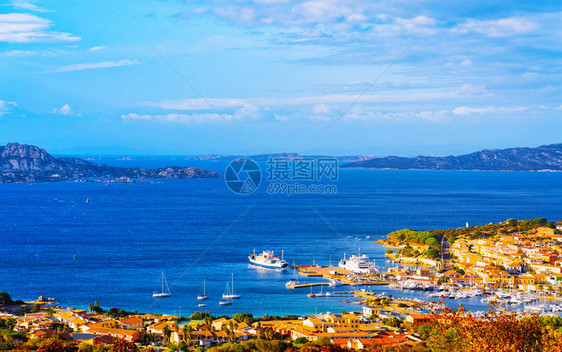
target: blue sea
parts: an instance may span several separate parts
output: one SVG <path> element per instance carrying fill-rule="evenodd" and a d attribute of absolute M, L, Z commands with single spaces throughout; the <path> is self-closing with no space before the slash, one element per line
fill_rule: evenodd
<path fill-rule="evenodd" d="M 34 299 L 41 295 L 55 298 L 61 305 L 83 307 L 96 301 L 106 309 L 113 307 L 146 312 L 189 315 L 197 310 L 205 310 L 217 315 L 249 312 L 259 316 L 359 310 L 360 306 L 341 302 L 342 298 L 307 298 L 310 289 L 288 290 L 284 283 L 294 276 L 291 270 L 283 272 L 252 268 L 246 259 L 250 252 L 269 248 L 285 255 L 285 259 L 298 265 L 336 265 L 339 258 L 359 251 L 368 254 L 379 265 L 385 265 L 384 249 L 372 242 L 397 229 L 410 228 L 421 230 L 452 228 L 502 221 L 512 217 L 522 219 L 544 217 L 554 221 L 562 219 L 562 173 L 525 172 L 414 171 L 340 169 L 336 194 L 316 195 L 269 195 L 264 184 L 254 193 L 242 197 L 228 190 L 223 179 L 168 180 L 151 183 L 72 183 L 0 184 L 0 291 L 7 291 L 15 298 Z M 193 161 L 147 158 L 124 161 L 109 158 L 97 161 L 119 166 L 157 167 L 171 165 L 193 165 L 224 173 L 226 163 L 213 161 Z M 220 307 L 218 303 L 233 273 L 234 290 L 243 297 L 231 306 Z M 167 278 L 172 294 L 170 298 L 153 299 L 152 292 L 160 288 L 162 271 Z M 202 290 L 203 278 L 207 283 L 207 293 L 211 298 L 205 308 L 198 308 L 196 297 Z M 397 297 L 414 296 L 425 298 L 428 294 L 394 291 L 386 287 L 373 287 L 373 291 L 385 291 Z M 486 307 L 476 299 L 462 301 L 465 307 L 482 310 Z M 300 277 L 301 281 L 320 281 Z"/>

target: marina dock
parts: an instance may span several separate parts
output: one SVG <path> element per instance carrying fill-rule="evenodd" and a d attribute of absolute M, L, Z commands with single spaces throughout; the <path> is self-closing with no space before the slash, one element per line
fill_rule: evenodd
<path fill-rule="evenodd" d="M 291 285 L 285 286 L 290 289 L 301 288 L 311 287 L 324 286 L 329 286 L 329 283 L 325 282 L 317 282 L 313 283 L 303 283 Z"/>
<path fill-rule="evenodd" d="M 298 266 L 297 269 L 299 270 L 298 274 L 307 277 L 321 277 L 338 282 L 341 285 L 386 285 L 390 283 L 387 281 L 380 281 L 369 275 L 357 274 L 351 271 L 342 268 L 330 266 Z"/>

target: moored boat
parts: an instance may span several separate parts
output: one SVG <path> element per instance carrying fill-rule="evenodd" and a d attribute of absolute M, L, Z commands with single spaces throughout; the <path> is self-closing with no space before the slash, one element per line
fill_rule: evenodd
<path fill-rule="evenodd" d="M 204 278 L 203 289 L 203 293 L 198 295 L 197 298 L 197 300 L 206 300 L 210 298 L 206 295 L 206 281 Z"/>
<path fill-rule="evenodd" d="M 171 296 L 170 290 L 165 277 L 164 273 L 162 271 L 162 282 L 161 291 L 159 292 L 153 292 L 153 294 L 152 296 L 156 298 L 169 297 Z M 166 285 L 166 292 L 164 289 L 164 285 Z"/>
<path fill-rule="evenodd" d="M 226 291 L 222 296 L 222 298 L 226 300 L 239 299 L 241 298 L 241 295 L 237 294 L 234 293 L 234 286 L 233 273 L 232 276 L 232 285 L 229 291 L 229 285 L 227 281 Z"/>
<path fill-rule="evenodd" d="M 279 269 L 283 269 L 287 267 L 288 263 L 283 259 L 283 251 L 280 259 L 273 251 L 268 250 L 264 250 L 260 255 L 256 255 L 255 251 L 247 257 L 251 263 L 258 266 L 269 268 Z"/>

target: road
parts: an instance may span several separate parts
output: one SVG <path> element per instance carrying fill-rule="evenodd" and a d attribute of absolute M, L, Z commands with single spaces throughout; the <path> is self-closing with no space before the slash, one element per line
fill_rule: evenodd
<path fill-rule="evenodd" d="M 442 241 L 442 258 L 444 265 L 444 269 L 447 270 L 451 270 L 452 268 L 451 264 L 450 251 L 450 247 L 449 242 L 445 239 L 443 240 Z"/>

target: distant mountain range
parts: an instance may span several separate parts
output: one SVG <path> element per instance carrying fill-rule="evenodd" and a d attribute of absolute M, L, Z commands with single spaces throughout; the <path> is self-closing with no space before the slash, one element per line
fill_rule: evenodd
<path fill-rule="evenodd" d="M 71 158 L 67 157 L 61 158 L 54 157 L 41 148 L 35 146 L 15 143 L 9 143 L 5 146 L 0 146 L 0 183 L 27 182 L 38 182 L 80 180 L 103 180 L 107 182 L 132 182 L 139 180 L 181 178 L 206 178 L 221 177 L 216 172 L 193 167 L 184 167 L 172 166 L 164 168 L 150 169 L 138 168 L 123 168 L 94 163 L 80 158 Z"/>
<path fill-rule="evenodd" d="M 217 172 L 194 167 L 186 167 L 172 166 L 163 168 L 147 169 L 138 167 L 128 168 L 110 166 L 92 162 L 80 158 L 68 157 L 54 157 L 41 148 L 35 146 L 15 143 L 9 143 L 5 146 L 0 146 L 0 183 L 19 182 L 40 182 L 77 180 L 115 182 L 132 182 L 140 180 L 182 178 L 208 178 L 221 177 Z M 553 144 L 532 148 L 513 148 L 494 150 L 485 150 L 458 156 L 434 157 L 430 156 L 402 157 L 394 156 L 380 157 L 357 155 L 339 157 L 312 155 L 303 155 L 295 153 L 262 154 L 247 157 L 257 161 L 266 161 L 271 158 L 296 159 L 307 157 L 337 158 L 342 168 L 399 169 L 424 170 L 486 170 L 509 171 L 562 171 L 562 144 Z M 184 158 L 188 160 L 214 160 L 227 161 L 245 157 L 241 155 L 226 156 L 215 154 Z"/>
<path fill-rule="evenodd" d="M 562 144 L 553 144 L 541 146 L 534 148 L 516 148 L 485 150 L 458 156 L 434 157 L 427 156 L 407 157 L 390 156 L 359 161 L 352 162 L 341 165 L 344 168 L 396 169 L 433 170 L 486 170 L 509 171 L 562 171 Z"/>

